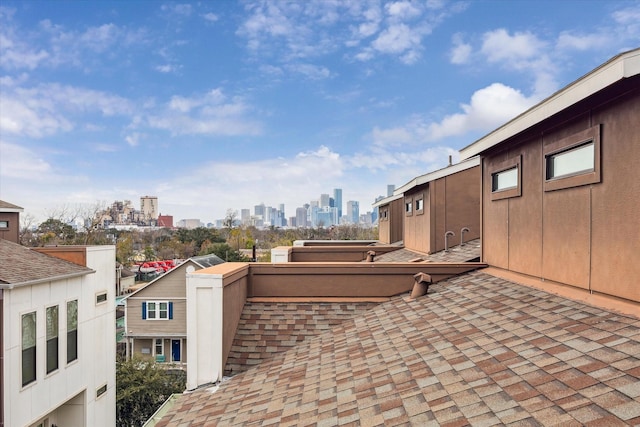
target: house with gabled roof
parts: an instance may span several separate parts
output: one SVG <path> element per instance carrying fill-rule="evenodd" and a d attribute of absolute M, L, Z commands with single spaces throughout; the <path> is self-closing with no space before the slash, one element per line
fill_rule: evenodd
<path fill-rule="evenodd" d="M 125 327 L 126 355 L 129 359 L 135 355 L 152 358 L 159 363 L 168 363 L 185 368 L 187 357 L 186 291 L 186 274 L 225 262 L 213 254 L 190 258 L 122 299 L 125 309 Z"/>
<path fill-rule="evenodd" d="M 19 218 L 20 213 L 23 212 L 23 208 L 8 202 L 0 200 L 0 239 L 8 240 L 19 244 L 19 231 L 20 227 Z"/>
<path fill-rule="evenodd" d="M 192 376 L 190 392 L 178 397 L 152 424 L 158 427 L 174 425 L 451 425 L 640 425 L 640 303 L 637 291 L 639 239 L 638 169 L 626 160 L 640 158 L 637 129 L 640 124 L 640 48 L 615 57 L 462 151 L 463 159 L 480 155 L 481 179 L 481 263 L 465 263 L 477 270 L 437 277 L 454 263 L 345 263 L 330 267 L 327 263 L 227 264 L 195 272 L 186 277 L 195 307 L 189 315 L 199 342 L 190 339 L 191 345 L 226 349 L 226 330 L 239 325 L 258 334 L 276 325 L 259 323 L 265 319 L 257 314 L 234 324 L 237 315 L 255 304 L 273 303 L 284 296 L 327 301 L 336 297 L 385 297 L 379 304 L 292 346 L 233 377 L 211 381 L 212 375 Z M 411 265 L 423 271 L 413 277 L 430 285 L 424 295 L 412 299 L 399 285 Z M 225 301 L 221 309 L 206 314 L 207 301 Z M 192 352 L 199 367 L 206 371 L 210 360 Z M 201 333 L 197 327 L 213 323 L 224 325 Z"/>
<path fill-rule="evenodd" d="M 65 246 L 50 248 L 28 248 L 0 238 L 0 344 L 2 359 L 0 370 L 0 426 L 74 425 L 78 426 L 115 425 L 115 331 L 114 318 L 115 246 Z"/>

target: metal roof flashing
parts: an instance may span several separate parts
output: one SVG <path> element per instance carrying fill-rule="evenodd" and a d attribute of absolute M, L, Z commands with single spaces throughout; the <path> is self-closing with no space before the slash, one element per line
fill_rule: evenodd
<path fill-rule="evenodd" d="M 400 187 L 394 191 L 394 196 L 401 196 L 408 191 L 416 187 L 436 180 L 477 166 L 480 164 L 479 157 L 472 157 L 455 164 L 446 167 L 417 177 Z"/>
<path fill-rule="evenodd" d="M 576 80 L 493 131 L 469 145 L 460 150 L 460 159 L 467 159 L 476 156 L 489 149 L 539 123 L 576 103 L 621 80 L 635 76 L 640 74 L 640 48 L 638 48 L 618 55 L 580 78 Z"/>

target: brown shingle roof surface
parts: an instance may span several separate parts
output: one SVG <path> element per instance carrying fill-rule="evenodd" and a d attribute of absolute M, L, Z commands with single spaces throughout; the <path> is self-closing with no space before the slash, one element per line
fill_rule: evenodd
<path fill-rule="evenodd" d="M 1 200 L 0 201 L 0 210 L 3 209 L 24 209 L 21 207 L 8 202 Z"/>
<path fill-rule="evenodd" d="M 235 375 L 261 363 L 275 354 L 286 351 L 307 339 L 325 332 L 344 321 L 352 318 L 379 304 L 371 302 L 248 302 L 244 307 L 231 350 L 225 369 L 225 375 Z"/>
<path fill-rule="evenodd" d="M 458 245 L 452 246 L 448 252 L 443 250 L 432 254 L 426 254 L 403 248 L 374 257 L 374 262 L 409 262 L 421 259 L 424 261 L 439 262 L 466 262 L 480 257 L 480 239 L 475 239 L 470 241 L 465 242 L 463 246 Z"/>
<path fill-rule="evenodd" d="M 428 295 L 412 300 L 401 295 L 298 345 L 221 384 L 217 392 L 202 389 L 183 395 L 157 426 L 251 425 L 386 425 L 454 426 L 467 425 L 640 425 L 640 319 L 594 307 L 476 271 L 432 286 Z"/>
<path fill-rule="evenodd" d="M 59 277 L 87 274 L 93 272 L 93 270 L 73 263 L 40 253 L 18 244 L 0 238 L 0 283 L 17 285 L 25 283 L 48 279 Z"/>

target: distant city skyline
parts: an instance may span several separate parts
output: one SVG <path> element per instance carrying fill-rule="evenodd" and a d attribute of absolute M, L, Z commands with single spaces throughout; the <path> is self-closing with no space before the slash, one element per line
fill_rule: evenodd
<path fill-rule="evenodd" d="M 342 216 L 348 200 L 359 201 L 360 211 L 368 210 L 388 182 L 400 186 L 412 178 L 446 166 L 450 155 L 457 163 L 459 151 L 620 52 L 637 47 L 640 39 L 640 2 L 624 0 L 503 1 L 305 0 L 275 1 L 250 0 L 158 2 L 143 0 L 60 1 L 2 0 L 0 12 L 0 198 L 20 206 L 37 221 L 45 220 L 48 212 L 66 206 L 86 206 L 120 199 L 136 200 L 145 193 L 159 198 L 159 213 L 211 222 L 224 217 L 227 209 L 253 208 L 249 203 L 286 204 L 288 218 L 311 197 L 342 187 Z"/>

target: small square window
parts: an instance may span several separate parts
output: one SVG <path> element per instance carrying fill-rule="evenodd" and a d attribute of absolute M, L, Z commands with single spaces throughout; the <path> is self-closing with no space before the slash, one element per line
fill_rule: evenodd
<path fill-rule="evenodd" d="M 0 220 L 0 229 L 5 229 L 9 228 L 9 221 L 5 220 Z"/>
<path fill-rule="evenodd" d="M 407 216 L 411 216 L 413 212 L 413 199 L 409 198 L 410 199 L 405 199 L 405 213 Z"/>

